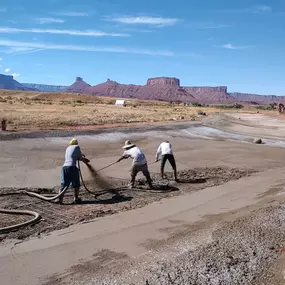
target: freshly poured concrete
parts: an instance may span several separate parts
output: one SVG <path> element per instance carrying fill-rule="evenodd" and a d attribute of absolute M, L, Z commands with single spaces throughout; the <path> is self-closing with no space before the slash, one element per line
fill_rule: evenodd
<path fill-rule="evenodd" d="M 99 219 L 90 223 L 69 227 L 38 239 L 33 239 L 14 245 L 9 243 L 0 247 L 0 263 L 1 285 L 44 284 L 51 275 L 69 272 L 71 267 L 89 260 L 100 250 L 108 250 L 119 254 L 124 253 L 130 258 L 148 254 L 149 249 L 154 248 L 169 236 L 178 238 L 185 227 L 190 227 L 194 223 L 201 222 L 207 220 L 207 216 L 219 215 L 221 221 L 239 209 L 239 214 L 247 213 L 250 207 L 264 207 L 268 201 L 268 197 L 260 194 L 265 194 L 278 184 L 280 194 L 273 197 L 277 201 L 283 199 L 282 190 L 279 186 L 284 183 L 284 149 L 267 145 L 255 145 L 247 141 L 248 135 L 242 135 L 239 143 L 237 134 L 231 135 L 227 138 L 223 132 L 209 131 L 202 126 L 195 126 L 195 138 L 188 128 L 164 132 L 132 134 L 131 129 L 128 135 L 113 135 L 108 142 L 108 135 L 96 137 L 79 137 L 80 143 L 83 152 L 90 158 L 93 166 L 98 169 L 116 160 L 122 153 L 121 147 L 125 139 L 134 140 L 145 152 L 149 162 L 153 162 L 158 144 L 165 138 L 169 139 L 173 145 L 176 158 L 179 169 L 221 165 L 240 168 L 256 169 L 260 172 L 248 177 L 216 187 L 205 189 L 195 193 L 168 199 L 134 210 Z M 48 138 L 46 139 L 24 139 L 0 142 L 1 151 L 0 162 L 0 179 L 2 187 L 52 187 L 59 184 L 60 169 L 63 162 L 64 151 L 69 138 Z M 124 178 L 129 178 L 130 159 L 103 171 L 102 175 Z M 196 241 L 197 246 L 211 241 L 211 232 Z M 160 167 L 156 164 L 151 164 L 150 172 L 158 172 Z M 68 284 L 78 284 L 76 277 L 70 279 Z M 204 137 L 206 129 L 207 139 L 201 139 L 198 135 Z M 83 176 L 88 178 L 88 173 L 84 170 Z M 262 136 L 262 127 L 257 135 Z M 173 220 L 178 222 L 174 227 Z M 187 240 L 192 240 L 190 235 Z M 203 229 L 202 223 L 199 229 Z"/>

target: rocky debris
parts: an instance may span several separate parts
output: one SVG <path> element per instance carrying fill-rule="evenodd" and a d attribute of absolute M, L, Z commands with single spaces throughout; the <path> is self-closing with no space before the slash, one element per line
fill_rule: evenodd
<path fill-rule="evenodd" d="M 200 111 L 197 111 L 197 115 L 200 116 L 206 116 L 206 113 L 202 111 L 198 110 Z"/>
<path fill-rule="evenodd" d="M 164 260 L 156 264 L 146 272 L 145 280 L 140 279 L 136 284 L 199 284 L 203 285 L 218 284 L 252 284 L 263 271 L 267 270 L 267 268 L 280 254 L 279 250 L 284 241 L 284 222 L 285 211 L 284 204 L 276 207 L 270 207 L 264 210 L 258 211 L 251 215 L 239 219 L 234 222 L 226 224 L 218 230 L 214 231 L 212 236 L 213 240 L 210 244 L 198 248 L 194 251 L 190 251 L 183 253 L 173 260 Z"/>
<path fill-rule="evenodd" d="M 258 144 L 262 144 L 263 143 L 262 139 L 258 138 L 256 139 L 254 139 L 253 143 Z"/>
<path fill-rule="evenodd" d="M 128 258 L 121 253 L 122 257 L 116 260 L 111 252 L 108 257 L 104 257 L 104 261 L 110 266 L 102 266 L 102 260 L 97 260 L 97 255 L 92 259 L 86 261 L 79 267 L 72 267 L 67 274 L 54 274 L 45 285 L 89 284 L 96 285 L 135 285 L 154 285 L 159 284 L 172 285 L 176 284 L 203 285 L 246 285 L 275 284 L 277 283 L 267 283 L 266 275 L 260 283 L 260 278 L 281 255 L 285 239 L 284 233 L 285 227 L 284 221 L 285 215 L 285 203 L 277 203 L 266 208 L 257 210 L 235 220 L 223 223 L 224 218 L 218 215 L 207 217 L 205 222 L 199 223 L 177 231 L 167 239 L 162 241 L 153 241 L 147 254 L 138 257 L 134 259 Z M 231 216 L 231 213 L 226 213 L 225 216 Z"/>

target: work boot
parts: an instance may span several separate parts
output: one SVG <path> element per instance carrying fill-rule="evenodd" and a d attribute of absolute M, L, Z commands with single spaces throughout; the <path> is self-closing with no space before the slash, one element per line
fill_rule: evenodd
<path fill-rule="evenodd" d="M 56 201 L 56 203 L 60 204 L 61 206 L 63 203 L 63 195 L 59 197 Z M 59 190 L 59 193 L 61 193 L 65 188 L 63 185 Z"/>
<path fill-rule="evenodd" d="M 74 199 L 72 204 L 81 204 L 82 203 L 82 199 L 80 198 L 76 198 L 78 199 Z"/>
<path fill-rule="evenodd" d="M 149 188 L 152 190 L 156 188 L 151 184 L 149 184 Z"/>
<path fill-rule="evenodd" d="M 126 186 L 131 189 L 135 188 L 135 187 L 134 183 L 130 183 Z"/>

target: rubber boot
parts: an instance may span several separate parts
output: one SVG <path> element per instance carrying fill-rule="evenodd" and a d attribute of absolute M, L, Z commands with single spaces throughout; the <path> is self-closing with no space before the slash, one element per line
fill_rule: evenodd
<path fill-rule="evenodd" d="M 174 178 L 177 183 L 179 181 L 177 177 L 177 170 L 175 168 L 174 173 Z"/>
<path fill-rule="evenodd" d="M 154 189 L 154 186 L 152 184 L 152 180 L 149 174 L 146 176 L 146 179 L 150 189 Z"/>
<path fill-rule="evenodd" d="M 59 204 L 63 204 L 63 199 L 64 195 L 60 196 L 57 200 L 58 205 Z M 60 193 L 65 189 L 65 186 L 61 186 L 59 190 L 59 194 Z"/>
<path fill-rule="evenodd" d="M 79 204 L 83 201 L 79 198 L 79 192 L 80 188 L 78 187 L 76 188 L 74 188 L 74 197 L 73 204 Z"/>

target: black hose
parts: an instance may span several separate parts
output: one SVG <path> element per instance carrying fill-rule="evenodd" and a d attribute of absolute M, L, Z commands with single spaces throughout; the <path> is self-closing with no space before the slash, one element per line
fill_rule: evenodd
<path fill-rule="evenodd" d="M 96 194 L 96 193 L 89 190 L 84 181 L 83 178 L 80 165 L 80 161 L 78 159 L 78 167 L 80 175 L 80 176 L 82 183 L 83 186 L 86 191 L 91 194 Z M 88 165 L 87 167 L 89 168 Z"/>

